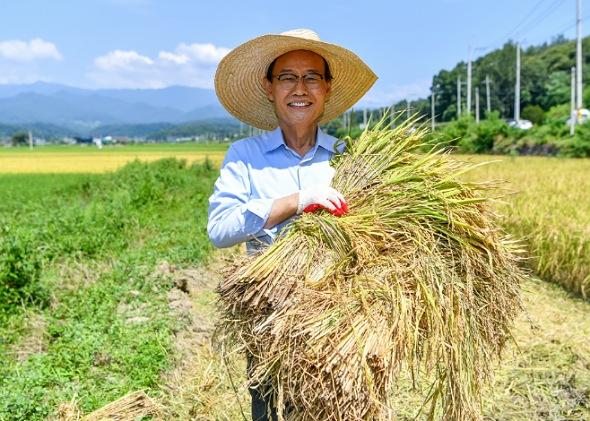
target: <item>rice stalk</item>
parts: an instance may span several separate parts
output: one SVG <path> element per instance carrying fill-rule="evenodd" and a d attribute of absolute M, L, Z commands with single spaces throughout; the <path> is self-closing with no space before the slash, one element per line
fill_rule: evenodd
<path fill-rule="evenodd" d="M 306 214 L 292 222 L 288 230 L 263 253 L 239 258 L 228 270 L 218 289 L 223 317 L 219 327 L 227 349 L 247 351 L 253 357 L 249 386 L 266 385 L 283 420 L 378 420 L 396 413 L 396 400 L 390 394 L 401 374 L 410 374 L 416 389 L 424 389 L 423 382 L 432 382 L 420 411 L 429 419 L 470 420 L 480 418 L 482 387 L 491 377 L 493 365 L 510 336 L 513 320 L 521 308 L 520 284 L 526 275 L 519 267 L 520 244 L 505 237 L 485 196 L 492 184 L 465 182 L 459 176 L 475 166 L 451 159 L 445 150 L 434 148 L 423 154 L 425 128 L 414 128 L 417 119 L 410 119 L 392 130 L 381 121 L 372 129 L 366 129 L 357 140 L 345 139 L 343 152 L 336 155 L 332 163 L 336 171 L 332 185 L 346 197 L 350 212 L 339 218 L 325 212 Z"/>

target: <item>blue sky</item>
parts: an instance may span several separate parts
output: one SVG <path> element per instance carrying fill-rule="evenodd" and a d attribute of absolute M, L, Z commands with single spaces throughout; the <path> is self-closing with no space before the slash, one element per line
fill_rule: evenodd
<path fill-rule="evenodd" d="M 99 0 L 0 0 L 0 83 L 29 83 L 42 80 L 89 88 L 153 88 L 175 85 L 211 87 L 216 64 L 227 51 L 256 36 L 304 27 L 314 29 L 323 40 L 339 44 L 354 51 L 376 72 L 380 79 L 362 101 L 366 105 L 386 105 L 395 100 L 426 96 L 432 75 L 467 58 L 470 45 L 475 57 L 500 46 L 509 39 L 520 40 L 524 46 L 542 43 L 561 32 L 571 39 L 575 34 L 575 0 L 440 0 L 388 1 L 367 0 L 355 1 L 307 1 L 267 0 L 263 1 Z M 582 16 L 590 17 L 590 5 L 583 10 Z M 585 26 L 590 25 L 590 19 L 584 19 Z"/>

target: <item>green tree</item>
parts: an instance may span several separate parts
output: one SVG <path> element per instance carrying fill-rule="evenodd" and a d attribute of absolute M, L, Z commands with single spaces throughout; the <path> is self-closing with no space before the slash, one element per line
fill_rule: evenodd
<path fill-rule="evenodd" d="M 14 134 L 13 134 L 11 138 L 11 142 L 13 146 L 27 145 L 28 143 L 28 134 L 24 132 L 18 132 Z"/>
<path fill-rule="evenodd" d="M 552 106 L 568 102 L 570 98 L 570 74 L 564 71 L 555 71 L 549 75 L 545 84 L 545 89 L 538 102 L 544 110 L 549 110 Z"/>
<path fill-rule="evenodd" d="M 525 119 L 530 120 L 533 124 L 538 125 L 542 124 L 544 121 L 544 117 L 545 117 L 543 109 L 538 105 L 527 105 L 522 112 L 522 117 Z"/>

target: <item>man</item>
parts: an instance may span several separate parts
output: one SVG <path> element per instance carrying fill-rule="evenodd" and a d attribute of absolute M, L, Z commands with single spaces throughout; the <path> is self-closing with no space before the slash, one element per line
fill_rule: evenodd
<path fill-rule="evenodd" d="M 218 247 L 227 247 L 246 241 L 247 252 L 253 252 L 271 243 L 292 218 L 303 212 L 324 209 L 336 215 L 343 215 L 347 210 L 345 198 L 330 186 L 334 171 L 328 163 L 335 152 L 335 138 L 322 132 L 318 124 L 328 122 L 348 109 L 361 98 L 376 80 L 376 76 L 354 53 L 339 46 L 321 41 L 316 33 L 305 28 L 276 35 L 265 35 L 242 44 L 231 52 L 220 62 L 215 79 L 216 93 L 224 107 L 237 118 L 253 126 L 270 132 L 234 142 L 228 150 L 210 201 L 208 231 L 211 241 Z M 257 421 L 268 420 L 267 406 L 259 390 L 252 389 L 252 418 Z M 277 419 L 273 410 L 271 419 Z"/>

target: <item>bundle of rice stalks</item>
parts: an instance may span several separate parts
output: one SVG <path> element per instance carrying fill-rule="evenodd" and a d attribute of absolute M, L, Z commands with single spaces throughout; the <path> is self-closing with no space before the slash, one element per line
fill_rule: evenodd
<path fill-rule="evenodd" d="M 102 421 L 106 420 L 119 421 L 133 421 L 148 416 L 153 416 L 155 420 L 161 413 L 156 403 L 149 398 L 143 391 L 136 391 L 128 394 L 87 415 L 82 416 L 81 412 L 73 402 L 61 404 L 58 409 L 58 421 Z"/>
<path fill-rule="evenodd" d="M 395 400 L 388 392 L 401 375 L 410 375 L 415 385 L 432 378 L 421 409 L 431 418 L 459 420 L 479 418 L 479 397 L 495 360 L 509 337 L 513 319 L 520 309 L 519 285 L 525 275 L 518 266 L 519 246 L 504 236 L 484 194 L 492 185 L 463 182 L 460 177 L 471 166 L 454 160 L 440 148 L 423 154 L 425 129 L 415 129 L 416 120 L 410 120 L 391 130 L 382 123 L 363 133 L 358 140 L 345 139 L 342 153 L 334 157 L 335 176 L 332 185 L 346 197 L 350 212 L 340 218 L 324 212 L 306 214 L 294 221 L 284 235 L 261 254 L 239 258 L 228 270 L 218 289 L 223 316 L 220 327 L 225 345 L 244 350 L 252 356 L 249 384 L 269 393 L 281 416 L 288 420 L 359 420 L 382 419 L 395 413 Z"/>

